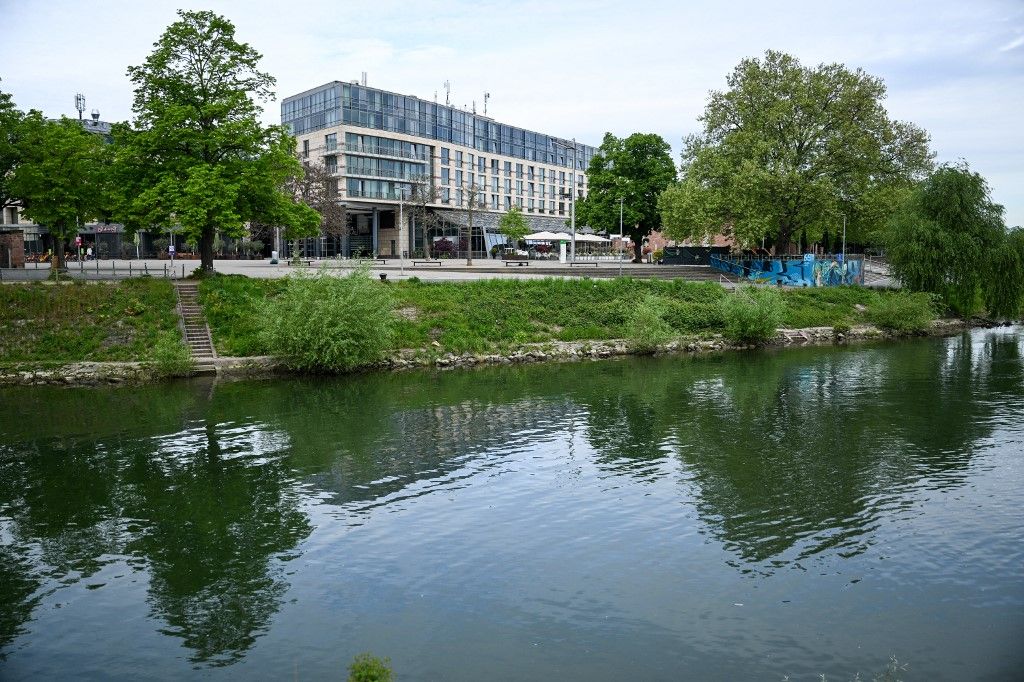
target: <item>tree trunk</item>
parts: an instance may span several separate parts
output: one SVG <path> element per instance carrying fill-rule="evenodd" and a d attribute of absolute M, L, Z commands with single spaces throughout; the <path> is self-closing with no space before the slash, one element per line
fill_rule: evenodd
<path fill-rule="evenodd" d="M 472 240 L 473 234 L 472 217 L 472 213 L 470 213 L 468 221 L 468 232 L 469 236 L 467 242 L 467 260 L 466 262 L 467 266 L 472 266 Z"/>
<path fill-rule="evenodd" d="M 201 269 L 204 274 L 212 274 L 214 271 L 214 254 L 213 249 L 215 237 L 215 228 L 208 226 L 203 228 L 200 238 L 199 243 L 201 262 Z"/>
<path fill-rule="evenodd" d="M 774 256 L 781 256 L 786 255 L 786 252 L 791 241 L 792 231 L 792 226 L 784 225 L 779 227 L 774 246 Z"/>
<path fill-rule="evenodd" d="M 638 239 L 633 241 L 634 258 L 633 263 L 642 263 L 642 244 Z"/>
<path fill-rule="evenodd" d="M 53 257 L 51 261 L 51 271 L 60 270 L 64 269 L 65 265 L 64 242 L 63 238 L 61 237 L 54 236 Z"/>

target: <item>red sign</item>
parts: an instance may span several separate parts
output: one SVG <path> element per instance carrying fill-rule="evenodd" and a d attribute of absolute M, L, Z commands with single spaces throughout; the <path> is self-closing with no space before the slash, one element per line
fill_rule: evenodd
<path fill-rule="evenodd" d="M 75 245 L 77 246 L 81 246 L 82 242 L 82 240 L 81 236 L 76 236 L 75 241 Z"/>

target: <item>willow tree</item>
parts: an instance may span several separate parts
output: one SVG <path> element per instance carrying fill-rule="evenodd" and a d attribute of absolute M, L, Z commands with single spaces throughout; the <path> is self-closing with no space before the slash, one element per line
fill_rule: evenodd
<path fill-rule="evenodd" d="M 891 120 L 883 106 L 886 90 L 881 79 L 836 63 L 805 68 L 795 57 L 769 50 L 763 59 L 744 59 L 727 79 L 728 90 L 712 92 L 700 120 L 704 130 L 684 139 L 680 182 L 669 187 L 658 202 L 668 237 L 701 239 L 729 231 L 740 244 L 752 246 L 767 239 L 779 253 L 796 238 L 817 241 L 827 229 L 838 230 L 845 215 L 849 239 L 864 242 L 881 227 L 906 190 L 932 167 L 926 132 L 913 124 Z"/>
<path fill-rule="evenodd" d="M 165 30 L 144 64 L 127 69 L 135 88 L 133 126 L 116 126 L 114 131 L 119 195 L 115 213 L 128 230 L 148 229 L 173 230 L 199 245 L 202 270 L 212 272 L 214 243 L 217 233 L 236 238 L 244 236 L 248 220 L 283 226 L 291 235 L 315 235 L 322 219 L 310 206 L 298 201 L 284 189 L 289 178 L 302 175 L 302 168 L 294 155 L 295 141 L 283 126 L 264 126 L 260 123 L 261 103 L 270 99 L 274 78 L 256 69 L 261 56 L 252 46 L 236 41 L 233 23 L 209 11 L 178 11 L 180 19 Z"/>
<path fill-rule="evenodd" d="M 965 315 L 974 313 L 979 303 L 983 303 L 990 314 L 999 317 L 1014 317 L 1020 313 L 1024 291 L 1024 238 L 1019 230 L 1008 234 L 1003 217 L 1003 207 L 991 201 L 989 186 L 980 174 L 971 171 L 966 162 L 954 165 L 943 165 L 917 186 L 890 221 L 882 237 L 893 274 L 909 289 L 939 294 L 955 311 Z"/>

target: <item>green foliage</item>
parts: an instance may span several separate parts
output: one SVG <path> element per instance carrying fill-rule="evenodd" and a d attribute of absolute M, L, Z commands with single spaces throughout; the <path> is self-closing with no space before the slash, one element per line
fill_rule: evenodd
<path fill-rule="evenodd" d="M 723 316 L 725 321 L 725 336 L 734 342 L 743 343 L 764 343 L 774 338 L 783 320 L 785 309 L 785 303 L 778 289 L 767 287 L 739 287 L 730 295 L 723 298 L 721 303 Z"/>
<path fill-rule="evenodd" d="M 345 277 L 337 277 L 322 271 L 312 275 L 291 275 L 282 293 L 267 306 L 265 322 L 266 345 L 272 353 L 283 358 L 294 368 L 307 371 L 349 371 L 378 362 L 393 345 L 394 336 L 393 297 L 387 285 L 372 280 L 366 270 L 360 269 Z"/>
<path fill-rule="evenodd" d="M 623 140 L 607 132 L 598 151 L 593 157 L 587 170 L 589 189 L 587 196 L 576 207 L 577 223 L 591 226 L 596 230 L 617 232 L 620 218 L 620 197 L 622 200 L 622 221 L 625 233 L 632 238 L 637 259 L 642 241 L 651 231 L 661 229 L 661 216 L 657 207 L 657 199 L 676 177 L 676 169 L 670 153 L 670 145 L 657 134 L 634 133 Z"/>
<path fill-rule="evenodd" d="M 1006 319 L 1019 319 L 1024 311 L 1024 229 L 1018 228 L 1009 233 L 999 246 L 994 249 L 987 259 L 986 280 L 983 287 L 985 304 L 988 313 L 994 317 Z"/>
<path fill-rule="evenodd" d="M 891 293 L 887 296 L 879 296 L 869 307 L 868 315 L 871 322 L 882 328 L 903 334 L 912 333 L 920 333 L 926 331 L 935 317 L 931 297 L 923 293 L 912 293 L 900 291 Z"/>
<path fill-rule="evenodd" d="M 394 679 L 390 664 L 390 659 L 386 658 L 381 659 L 369 653 L 361 653 L 356 656 L 349 667 L 348 682 L 390 682 Z"/>
<path fill-rule="evenodd" d="M 9 185 L 20 157 L 17 143 L 23 116 L 21 112 L 16 109 L 10 94 L 0 91 L 0 210 L 12 203 L 15 198 L 12 194 Z"/>
<path fill-rule="evenodd" d="M 673 330 L 664 318 L 666 311 L 666 304 L 662 298 L 649 294 L 630 310 L 625 322 L 625 336 L 630 347 L 634 352 L 643 353 L 653 353 L 662 345 L 668 342 L 673 336 Z"/>
<path fill-rule="evenodd" d="M 515 247 L 530 231 L 529 225 L 521 210 L 518 206 L 514 206 L 508 211 L 502 215 L 499 221 L 499 230 Z"/>
<path fill-rule="evenodd" d="M 55 238 L 55 256 L 59 264 L 63 262 L 63 244 L 77 233 L 79 222 L 87 222 L 101 213 L 103 197 L 104 148 L 101 138 L 84 130 L 79 122 L 64 118 L 58 122 L 48 121 L 37 111 L 32 111 L 20 122 L 17 138 L 18 161 L 13 177 L 9 179 L 8 191 L 22 203 L 22 213 L 32 220 L 46 227 Z"/>
<path fill-rule="evenodd" d="M 1001 248 L 1007 238 L 1002 216 L 1003 208 L 992 202 L 987 182 L 979 174 L 971 172 L 967 164 L 942 165 L 907 197 L 901 209 L 890 221 L 884 234 L 887 257 L 893 273 L 909 290 L 939 294 L 952 309 L 965 316 L 974 313 L 980 294 L 1001 315 L 1010 312 L 1020 305 L 1019 290 L 1024 285 L 1019 264 L 1014 257 L 1013 247 Z M 996 266 L 1006 267 L 1009 271 L 998 270 Z"/>
<path fill-rule="evenodd" d="M 849 286 L 792 289 L 783 293 L 786 304 L 783 319 L 783 326 L 790 328 L 825 327 L 840 325 L 850 325 L 865 322 L 863 313 L 859 311 L 858 306 L 862 308 L 870 305 L 876 299 L 876 294 L 871 290 L 863 287 Z"/>
<path fill-rule="evenodd" d="M 713 92 L 702 116 L 703 132 L 684 139 L 682 181 L 669 187 L 658 202 L 666 234 L 675 239 L 705 239 L 730 227 L 740 245 L 760 245 L 763 238 L 771 239 L 779 250 L 803 233 L 811 242 L 821 238 L 824 225 L 841 225 L 840 213 L 848 218 L 848 239 L 865 241 L 881 226 L 901 192 L 931 167 L 927 133 L 914 125 L 890 120 L 882 104 L 886 88 L 880 79 L 838 64 L 803 67 L 796 58 L 769 50 L 763 60 L 744 59 L 727 79 L 728 91 Z"/>
<path fill-rule="evenodd" d="M 272 97 L 273 77 L 256 70 L 261 55 L 249 45 L 237 42 L 232 22 L 207 11 L 179 11 L 180 20 L 168 27 L 143 65 L 128 68 L 135 89 L 133 129 L 124 124 L 114 127 L 116 216 L 130 232 L 142 228 L 179 226 L 184 240 L 199 243 L 202 267 L 212 271 L 213 244 L 217 231 L 235 239 L 244 235 L 247 220 L 284 226 L 293 235 L 317 230 L 321 218 L 310 206 L 296 202 L 283 188 L 289 178 L 302 176 L 302 169 L 294 154 L 294 140 L 283 126 L 264 127 L 259 121 L 261 109 L 252 98 L 265 101 Z"/>
<path fill-rule="evenodd" d="M 154 345 L 152 355 L 153 368 L 159 377 L 177 377 L 189 375 L 195 369 L 195 363 L 188 348 L 182 340 L 180 334 L 176 331 L 161 334 Z"/>
<path fill-rule="evenodd" d="M 0 287 L 0 362 L 75 361 L 144 361 L 153 359 L 154 348 L 161 335 L 178 332 L 175 294 L 169 281 L 160 279 L 139 278 L 118 282 L 97 282 L 78 285 L 66 284 L 7 284 Z"/>

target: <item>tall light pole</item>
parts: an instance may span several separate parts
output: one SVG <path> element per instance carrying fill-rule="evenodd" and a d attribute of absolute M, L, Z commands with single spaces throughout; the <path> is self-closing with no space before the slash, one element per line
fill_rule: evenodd
<path fill-rule="evenodd" d="M 845 265 L 846 259 L 846 224 L 846 217 L 843 213 L 843 225 L 842 248 L 842 257 Z"/>
<path fill-rule="evenodd" d="M 400 274 L 404 277 L 404 255 L 405 251 L 403 249 L 406 239 L 402 238 L 405 233 L 406 227 L 404 223 L 404 210 L 405 186 L 400 184 L 399 189 L 399 238 Z"/>
<path fill-rule="evenodd" d="M 570 205 L 572 237 L 570 253 L 570 262 L 575 263 L 576 239 L 575 210 L 576 192 L 576 174 L 577 152 L 577 145 L 574 137 L 572 146 L 573 154 L 572 174 L 571 183 L 571 201 Z"/>
<path fill-rule="evenodd" d="M 623 243 L 623 207 L 624 197 L 620 196 L 620 235 L 618 260 L 619 270 L 619 276 L 622 277 L 622 258 L 621 258 Z"/>

